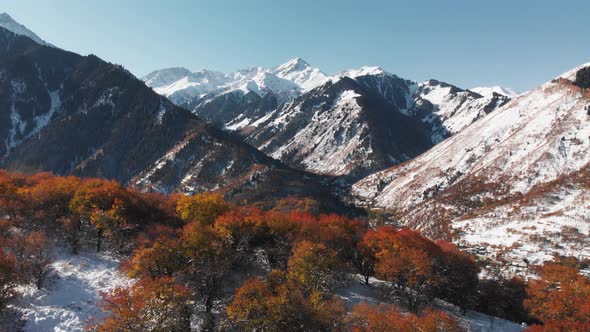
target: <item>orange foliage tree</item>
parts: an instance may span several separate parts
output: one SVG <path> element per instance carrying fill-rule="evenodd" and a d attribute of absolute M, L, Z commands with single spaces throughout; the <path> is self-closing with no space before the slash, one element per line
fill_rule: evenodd
<path fill-rule="evenodd" d="M 580 274 L 577 268 L 563 264 L 547 263 L 540 268 L 540 279 L 530 281 L 527 288 L 527 298 L 524 304 L 533 316 L 540 320 L 545 325 L 532 327 L 532 331 L 590 331 L 590 280 Z"/>
<path fill-rule="evenodd" d="M 229 210 L 229 206 L 220 194 L 203 193 L 192 196 L 183 196 L 178 199 L 177 204 L 177 212 L 181 219 L 187 222 L 195 221 L 205 225 L 212 225 L 216 218 Z"/>
<path fill-rule="evenodd" d="M 33 232 L 26 236 L 18 234 L 11 237 L 8 241 L 8 247 L 14 255 L 20 279 L 24 282 L 28 282 L 32 281 L 39 290 L 45 277 L 50 270 L 51 261 L 48 242 L 43 232 Z"/>
<path fill-rule="evenodd" d="M 431 332 L 450 332 L 463 330 L 458 325 L 454 318 L 447 314 L 440 311 L 427 310 L 420 316 L 412 314 L 402 314 L 396 305 L 384 305 L 373 306 L 362 303 L 355 306 L 345 319 L 346 328 L 354 332 L 359 332 L 363 331 L 372 332 L 406 332 L 410 331 Z"/>
<path fill-rule="evenodd" d="M 438 286 L 434 271 L 434 261 L 440 254 L 440 248 L 430 241 L 422 237 L 419 233 L 407 229 L 397 230 L 389 226 L 383 226 L 374 231 L 367 232 L 363 240 L 365 245 L 371 252 L 376 260 L 375 270 L 378 277 L 392 282 L 395 289 L 406 296 L 411 310 L 417 310 L 420 303 L 431 298 Z"/>
<path fill-rule="evenodd" d="M 222 291 L 222 284 L 225 278 L 228 274 L 236 258 L 232 250 L 212 226 L 204 225 L 198 221 L 194 221 L 184 226 L 180 239 L 180 244 L 184 255 L 188 260 L 184 272 L 199 295 L 204 301 L 205 309 L 206 313 L 210 313 L 213 307 L 214 300 L 220 296 Z"/>
<path fill-rule="evenodd" d="M 228 327 L 248 331 L 286 331 L 295 329 L 305 331 L 331 331 L 336 328 L 345 310 L 341 301 L 335 298 L 326 298 L 310 296 L 306 297 L 299 287 L 288 280 L 284 272 L 275 270 L 270 273 L 267 281 L 257 277 L 247 281 L 236 291 L 231 303 L 227 307 L 228 320 L 224 323 Z"/>
<path fill-rule="evenodd" d="M 19 188 L 23 186 L 23 179 L 19 176 L 1 171 L 0 172 L 0 213 L 2 216 L 7 215 L 9 219 L 13 221 L 22 216 L 22 211 L 27 201 L 19 194 Z"/>
<path fill-rule="evenodd" d="M 259 209 L 253 208 L 235 208 L 217 217 L 214 224 L 214 229 L 225 242 L 238 252 L 249 251 L 253 243 L 267 233 L 264 221 L 264 215 Z"/>
<path fill-rule="evenodd" d="M 308 241 L 303 241 L 296 246 L 291 257 L 288 262 L 288 278 L 296 282 L 308 294 L 315 292 L 328 293 L 332 291 L 338 282 L 341 282 L 344 278 L 343 264 L 338 257 L 335 251 L 327 247 L 322 243 L 316 243 Z"/>
<path fill-rule="evenodd" d="M 176 232 L 163 226 L 156 226 L 152 231 L 155 237 L 152 239 L 138 239 L 139 245 L 134 251 L 131 258 L 127 262 L 123 264 L 123 268 L 130 277 L 147 276 L 154 278 L 167 276 L 168 277 L 173 276 L 184 268 L 188 261 L 184 253 Z"/>
<path fill-rule="evenodd" d="M 115 236 L 118 230 L 128 225 L 126 215 L 130 200 L 129 193 L 121 185 L 114 181 L 94 180 L 89 180 L 78 189 L 69 203 L 69 207 L 72 212 L 93 226 L 96 232 L 96 252 L 100 251 L 103 238 Z"/>
<path fill-rule="evenodd" d="M 102 299 L 100 304 L 102 309 L 110 315 L 103 319 L 90 324 L 87 330 L 108 332 L 115 331 L 190 331 L 191 299 L 191 291 L 186 287 L 175 283 L 173 278 L 162 277 L 157 279 L 142 278 L 130 287 L 118 287 L 108 292 L 101 294 Z"/>
<path fill-rule="evenodd" d="M 36 210 L 42 213 L 42 216 L 50 220 L 59 218 L 65 216 L 68 212 L 68 205 L 74 194 L 81 182 L 79 178 L 70 176 L 66 177 L 57 177 L 42 173 L 32 177 L 30 180 L 34 184 L 27 190 Z"/>

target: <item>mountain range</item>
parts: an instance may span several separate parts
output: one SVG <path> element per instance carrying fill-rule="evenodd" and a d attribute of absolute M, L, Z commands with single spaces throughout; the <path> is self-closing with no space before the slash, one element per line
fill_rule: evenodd
<path fill-rule="evenodd" d="M 27 172 L 48 171 L 58 174 L 70 174 L 114 179 L 143 189 L 164 192 L 181 192 L 190 194 L 207 190 L 220 190 L 229 198 L 242 202 L 253 200 L 267 202 L 294 195 L 314 197 L 328 209 L 339 209 L 343 207 L 317 176 L 292 169 L 258 151 L 230 133 L 215 128 L 188 111 L 175 105 L 153 91 L 123 68 L 104 61 L 93 55 L 83 56 L 38 43 L 27 37 L 0 28 L 0 143 L 0 165 L 6 169 Z"/>
<path fill-rule="evenodd" d="M 461 88 L 439 80 L 416 81 L 405 79 L 377 67 L 364 67 L 328 75 L 298 57 L 274 68 L 253 67 L 228 74 L 210 70 L 194 72 L 182 67 L 157 70 L 139 80 L 121 66 L 108 63 L 93 55 L 83 56 L 51 46 L 7 15 L 0 15 L 0 167 L 25 172 L 49 171 L 54 173 L 110 178 L 147 191 L 193 193 L 216 190 L 236 202 L 270 204 L 287 197 L 311 197 L 321 203 L 323 211 L 356 211 L 355 206 L 383 215 L 388 223 L 415 228 L 432 237 L 451 239 L 467 247 L 475 247 L 489 255 L 516 261 L 524 257 L 542 262 L 555 253 L 588 257 L 590 166 L 590 64 L 579 66 L 522 95 L 503 87 Z"/>
<path fill-rule="evenodd" d="M 235 132 L 249 143 L 267 154 L 295 168 L 319 174 L 355 179 L 414 158 L 484 115 L 507 103 L 514 94 L 507 89 L 495 88 L 478 93 L 435 80 L 416 82 L 401 78 L 378 67 L 363 67 L 329 76 L 298 57 L 270 70 L 258 67 L 227 74 L 205 70 L 195 73 L 183 68 L 174 68 L 155 71 L 143 78 L 147 85 L 186 109 L 227 131 Z"/>

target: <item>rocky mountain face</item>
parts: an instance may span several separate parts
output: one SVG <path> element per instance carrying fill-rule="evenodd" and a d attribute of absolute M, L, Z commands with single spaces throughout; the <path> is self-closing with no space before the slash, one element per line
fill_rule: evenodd
<path fill-rule="evenodd" d="M 49 171 L 58 174 L 71 174 L 115 179 L 141 188 L 169 192 L 195 193 L 207 190 L 222 190 L 228 197 L 246 201 L 251 200 L 270 201 L 291 195 L 310 196 L 320 199 L 332 208 L 341 207 L 317 177 L 293 170 L 270 158 L 231 134 L 216 128 L 157 94 L 123 68 L 103 61 L 94 55 L 83 56 L 39 44 L 0 27 L 0 167 L 24 172 Z"/>
<path fill-rule="evenodd" d="M 352 186 L 358 201 L 368 206 L 387 210 L 400 223 L 421 229 L 433 235 L 454 237 L 461 242 L 472 245 L 487 243 L 488 250 L 515 259 L 528 258 L 531 262 L 549 259 L 554 252 L 588 258 L 590 223 L 589 210 L 590 168 L 590 94 L 587 83 L 590 63 L 576 68 L 511 101 L 413 160 L 367 177 Z"/>
<path fill-rule="evenodd" d="M 374 76 L 365 76 L 354 78 L 345 77 L 325 84 L 286 104 L 261 118 L 251 118 L 249 123 L 242 122 L 239 129 L 248 142 L 275 158 L 282 160 L 293 166 L 320 174 L 358 176 L 380 169 L 385 165 L 389 165 L 409 159 L 428 149 L 432 146 L 429 127 L 415 117 L 408 117 L 399 111 L 407 105 L 406 95 L 409 91 L 409 85 L 403 80 L 396 77 L 383 75 L 376 80 Z M 377 84 L 387 88 L 380 93 L 374 88 Z"/>
<path fill-rule="evenodd" d="M 418 83 L 402 79 L 377 67 L 367 67 L 345 71 L 329 77 L 300 59 L 294 59 L 272 70 L 260 68 L 227 75 L 223 84 L 189 100 L 177 103 L 222 129 L 236 132 L 251 144 L 271 156 L 297 168 L 319 174 L 355 179 L 411 159 L 448 137 L 460 131 L 472 122 L 507 102 L 510 97 L 493 92 L 483 95 L 434 80 Z M 174 70 L 154 72 L 143 79 L 158 92 L 165 94 L 182 86 L 181 82 L 193 81 L 196 86 L 203 87 L 191 72 Z M 262 84 L 261 74 L 292 83 Z M 172 71 L 176 73 L 175 80 L 154 83 L 154 79 Z M 176 95 L 190 91 L 188 89 L 174 90 Z M 243 79 L 236 82 L 235 76 Z M 169 83 L 164 87 L 158 84 Z"/>

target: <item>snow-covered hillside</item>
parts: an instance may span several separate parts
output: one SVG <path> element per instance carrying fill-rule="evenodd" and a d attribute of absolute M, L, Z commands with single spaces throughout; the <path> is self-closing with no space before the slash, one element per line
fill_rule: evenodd
<path fill-rule="evenodd" d="M 399 110 L 408 106 L 407 96 L 410 92 L 409 82 L 392 75 L 381 72 L 376 75 L 369 75 L 352 78 L 345 76 L 332 80 L 269 112 L 255 114 L 242 120 L 239 129 L 247 141 L 269 155 L 297 167 L 320 174 L 358 176 L 410 158 L 422 152 L 432 145 L 428 129 L 418 118 L 405 115 Z"/>
<path fill-rule="evenodd" d="M 438 143 L 450 136 L 460 132 L 476 120 L 482 117 L 508 102 L 508 96 L 490 94 L 482 95 L 475 94 L 468 90 L 463 90 L 452 85 L 434 80 L 417 83 L 416 91 L 413 96 L 414 104 L 413 111 L 423 114 L 423 121 L 430 123 L 433 128 L 433 132 L 432 139 L 433 143 Z"/>
<path fill-rule="evenodd" d="M 282 159 L 284 155 L 295 152 L 304 154 L 301 161 L 305 169 L 316 173 L 343 174 L 347 172 L 347 168 L 353 154 L 369 156 L 372 152 L 368 124 L 357 120 L 362 110 L 356 99 L 361 96 L 352 90 L 345 90 L 338 95 L 328 112 L 319 112 L 314 114 L 310 123 L 296 133 L 292 140 L 272 151 L 270 155 L 277 159 Z M 287 115 L 283 115 L 273 121 L 272 125 L 277 126 L 284 120 Z M 371 158 L 359 160 L 360 163 L 366 163 L 366 167 L 370 166 Z M 265 145 L 272 142 L 266 142 L 261 147 L 264 151 Z M 335 136 L 341 138 L 334 140 Z M 293 112 L 298 112 L 297 107 Z"/>
<path fill-rule="evenodd" d="M 100 298 L 100 292 L 105 292 L 115 287 L 128 285 L 130 281 L 118 271 L 118 261 L 105 254 L 100 254 L 85 252 L 78 255 L 71 254 L 69 249 L 59 248 L 56 253 L 56 259 L 51 265 L 52 271 L 48 276 L 43 289 L 39 290 L 31 286 L 20 288 L 21 296 L 13 308 L 20 314 L 24 324 L 23 330 L 27 332 L 47 331 L 66 332 L 82 331 L 89 320 L 102 317 L 104 314 L 97 305 Z"/>
<path fill-rule="evenodd" d="M 331 78 L 329 82 L 302 95 L 292 102 L 269 112 L 262 112 L 231 122 L 227 127 L 240 130 L 249 142 L 273 157 L 316 173 L 335 175 L 350 175 L 379 170 L 408 160 L 448 137 L 460 131 L 474 121 L 507 102 L 509 98 L 497 95 L 483 97 L 477 94 L 434 80 L 418 83 L 402 79 L 377 67 L 364 67 L 341 73 Z"/>
<path fill-rule="evenodd" d="M 526 324 L 521 324 L 500 318 L 487 315 L 476 311 L 468 310 L 465 314 L 461 314 L 460 309 L 456 306 L 438 299 L 436 299 L 432 304 L 436 309 L 444 311 L 454 316 L 457 320 L 460 326 L 468 332 L 520 332 L 526 329 Z M 363 277 L 359 275 L 351 276 L 351 281 L 347 283 L 337 291 L 337 295 L 342 299 L 347 308 L 351 308 L 355 305 L 362 303 L 373 305 L 388 303 L 395 303 L 401 299 L 390 296 L 383 298 L 383 294 L 390 293 L 389 283 L 375 278 L 370 278 L 370 286 L 365 285 Z"/>
<path fill-rule="evenodd" d="M 119 286 L 129 286 L 134 281 L 125 277 L 118 269 L 119 261 L 106 254 L 98 254 L 90 252 L 83 252 L 79 255 L 72 255 L 68 249 L 60 248 L 56 253 L 56 258 L 52 265 L 52 271 L 47 278 L 45 288 L 38 290 L 32 286 L 19 288 L 21 297 L 11 308 L 20 316 L 13 322 L 0 324 L 0 328 L 8 328 L 19 329 L 25 332 L 47 331 L 66 332 L 83 331 L 85 326 L 93 320 L 99 319 L 105 315 L 98 306 L 101 292 L 105 292 Z M 457 318 L 461 326 L 471 332 L 518 332 L 524 329 L 522 325 L 502 319 L 469 310 L 466 315 L 461 315 L 457 307 L 437 299 L 435 308 L 448 312 Z M 371 286 L 366 286 L 360 275 L 353 278 L 336 292 L 349 309 L 362 302 L 375 305 L 386 302 L 396 303 L 394 299 L 385 300 L 382 294 L 388 292 L 387 283 L 371 277 Z"/>
<path fill-rule="evenodd" d="M 404 223 L 430 231 L 449 225 L 459 233 L 461 241 L 474 245 L 486 242 L 509 250 L 504 255 L 520 258 L 531 257 L 537 261 L 549 258 L 553 252 L 589 257 L 587 235 L 590 230 L 587 175 L 590 159 L 590 100 L 588 92 L 576 84 L 576 73 L 588 65 L 583 65 L 515 99 L 412 161 L 367 177 L 354 185 L 353 194 L 366 205 L 397 211 Z"/>

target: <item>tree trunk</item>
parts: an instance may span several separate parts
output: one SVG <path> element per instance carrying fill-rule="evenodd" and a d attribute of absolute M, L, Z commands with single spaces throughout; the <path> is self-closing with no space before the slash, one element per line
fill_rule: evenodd
<path fill-rule="evenodd" d="M 43 278 L 44 280 L 43 276 L 37 276 L 35 285 L 36 283 L 37 290 L 40 290 L 42 288 Z"/>
<path fill-rule="evenodd" d="M 213 305 L 212 296 L 208 296 L 210 295 L 206 296 L 205 306 L 205 310 L 207 314 L 211 313 Z"/>
<path fill-rule="evenodd" d="M 97 241 L 96 252 L 99 252 L 101 248 L 102 240 L 103 236 L 103 232 L 102 230 L 98 230 L 97 233 Z"/>

